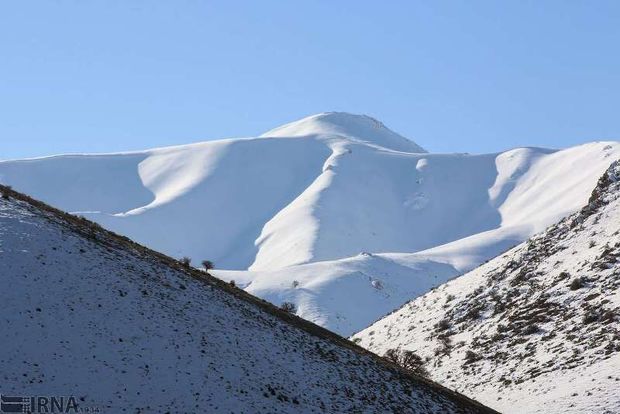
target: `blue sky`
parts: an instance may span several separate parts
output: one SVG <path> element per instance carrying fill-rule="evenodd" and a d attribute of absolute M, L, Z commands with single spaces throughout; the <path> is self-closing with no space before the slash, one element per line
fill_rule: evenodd
<path fill-rule="evenodd" d="M 0 159 L 63 153 L 131 150 L 226 137 L 256 135 L 281 124 L 313 113 L 334 110 L 369 114 L 428 149 L 437 152 L 491 152 L 518 146 L 564 147 L 591 140 L 620 139 L 620 2 L 616 1 L 326 1 L 55 1 L 16 1 L 0 3 Z"/>

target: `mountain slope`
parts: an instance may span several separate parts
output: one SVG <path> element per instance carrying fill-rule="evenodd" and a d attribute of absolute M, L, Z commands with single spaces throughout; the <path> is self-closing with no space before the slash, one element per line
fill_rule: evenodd
<path fill-rule="evenodd" d="M 251 292 L 274 302 L 293 301 L 298 305 L 299 315 L 347 335 L 363 328 L 389 310 L 457 274 L 469 270 L 585 205 L 591 187 L 612 159 L 620 157 L 619 142 L 591 143 L 559 151 L 536 148 L 520 148 L 497 154 L 430 154 L 370 117 L 340 113 L 322 113 L 282 126 L 255 138 L 221 140 L 124 154 L 73 155 L 0 162 L 0 181 L 63 209 L 83 215 L 110 229 L 174 257 L 190 256 L 196 265 L 205 258 L 213 261 L 218 269 L 216 276 L 237 281 Z"/>
<path fill-rule="evenodd" d="M 202 272 L 183 267 L 177 262 L 105 231 L 89 222 L 54 210 L 2 187 L 1 192 L 9 197 L 0 199 L 0 273 L 4 288 L 0 292 L 0 328 L 5 334 L 0 352 L 0 369 L 3 373 L 3 395 L 75 395 L 83 408 L 95 407 L 102 411 L 163 412 L 373 412 L 384 411 L 426 413 L 483 413 L 491 410 L 428 381 L 411 375 L 319 327 L 283 312 Z"/>
<path fill-rule="evenodd" d="M 620 162 L 614 162 L 600 179 L 585 207 L 542 233 L 463 276 L 449 282 L 413 301 L 354 336 L 361 345 L 382 355 L 390 349 L 411 349 L 427 360 L 426 366 L 431 372 L 431 377 L 446 384 L 503 412 L 523 413 L 528 412 L 554 413 L 575 412 L 620 412 L 618 393 L 620 382 L 620 207 Z"/>

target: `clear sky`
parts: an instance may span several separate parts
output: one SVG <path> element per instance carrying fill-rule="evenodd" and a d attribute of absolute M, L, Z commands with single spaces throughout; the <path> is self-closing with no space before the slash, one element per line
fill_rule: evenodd
<path fill-rule="evenodd" d="M 229 1 L 134 1 L 22 0 L 0 2 L 0 159 L 63 153 L 132 150 L 219 138 L 256 135 L 281 124 L 315 113 L 334 110 L 373 115 L 398 132 L 434 152 L 491 152 L 518 146 L 564 147 L 591 140 L 620 139 L 620 1 L 524 1 Z"/>

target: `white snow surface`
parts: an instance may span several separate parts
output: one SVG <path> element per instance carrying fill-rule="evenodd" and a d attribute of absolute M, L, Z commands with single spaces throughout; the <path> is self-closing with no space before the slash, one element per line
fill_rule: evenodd
<path fill-rule="evenodd" d="M 619 142 L 596 142 L 562 150 L 520 148 L 496 154 L 430 154 L 415 143 L 395 133 L 371 117 L 344 113 L 322 113 L 276 128 L 256 138 L 227 139 L 123 154 L 69 155 L 0 162 L 0 181 L 64 210 L 80 214 L 141 243 L 175 257 L 189 256 L 197 266 L 203 258 L 215 262 L 217 276 L 235 281 L 257 295 L 278 304 L 285 300 L 296 302 L 301 316 L 345 335 L 358 331 L 390 310 L 451 277 L 475 267 L 583 206 L 597 179 L 613 159 L 620 156 Z"/>
<path fill-rule="evenodd" d="M 12 198 L 0 200 L 0 276 L 3 288 L 0 292 L 0 330 L 4 333 L 0 348 L 0 368 L 3 395 L 75 396 L 83 412 L 200 413 L 306 413 L 317 412 L 481 413 L 490 411 L 425 380 L 410 376 L 350 343 L 310 323 L 282 312 L 195 270 L 191 273 L 175 262 L 101 230 L 86 222 Z"/>
<path fill-rule="evenodd" d="M 389 349 L 411 350 L 427 361 L 425 366 L 432 378 L 504 413 L 620 413 L 620 161 L 612 164 L 599 183 L 585 208 L 502 255 L 414 300 L 355 335 L 353 339 L 374 352 L 384 354 Z"/>

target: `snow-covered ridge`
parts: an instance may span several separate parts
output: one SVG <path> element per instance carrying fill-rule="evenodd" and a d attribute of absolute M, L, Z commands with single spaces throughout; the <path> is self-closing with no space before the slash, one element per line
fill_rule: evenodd
<path fill-rule="evenodd" d="M 178 262 L 108 232 L 90 222 L 60 212 L 0 186 L 0 276 L 4 288 L 0 290 L 0 330 L 5 333 L 0 350 L 3 395 L 74 395 L 83 409 L 94 408 L 101 412 L 242 412 L 261 413 L 362 412 L 445 413 L 492 413 L 489 409 L 429 381 L 411 375 L 323 329 L 284 312 L 204 273 L 184 267 Z"/>
<path fill-rule="evenodd" d="M 489 259 L 583 206 L 599 176 L 620 153 L 619 142 L 597 142 L 560 150 L 520 148 L 497 154 L 430 154 L 368 116 L 326 112 L 299 120 L 254 138 L 228 139 L 123 154 L 71 155 L 28 160 L 0 162 L 0 181 L 57 207 L 87 217 L 116 232 L 175 257 L 189 256 L 197 266 L 203 258 L 215 262 L 218 277 L 233 279 L 249 291 L 277 304 L 287 300 L 297 304 L 299 315 L 346 335 L 360 330 L 385 313 L 438 284 Z"/>
<path fill-rule="evenodd" d="M 367 115 L 357 115 L 340 112 L 327 112 L 310 116 L 284 125 L 264 133 L 261 137 L 304 137 L 322 135 L 328 138 L 335 138 L 342 137 L 393 150 L 414 153 L 423 153 L 428 152 L 412 141 L 390 130 L 381 122 Z"/>
<path fill-rule="evenodd" d="M 388 349 L 409 349 L 428 359 L 426 364 L 433 378 L 503 412 L 511 413 L 620 412 L 620 401 L 618 397 L 620 357 L 620 163 L 615 161 L 601 177 L 584 208 L 490 262 L 418 298 L 354 336 L 354 340 L 373 351 L 383 355 Z"/>

